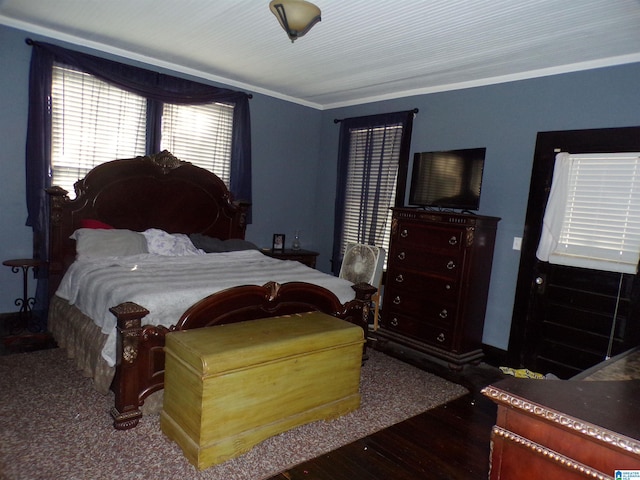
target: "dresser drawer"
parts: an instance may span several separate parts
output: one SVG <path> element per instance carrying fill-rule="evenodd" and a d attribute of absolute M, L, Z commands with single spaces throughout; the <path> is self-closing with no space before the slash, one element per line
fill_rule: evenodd
<path fill-rule="evenodd" d="M 423 272 L 438 275 L 450 279 L 456 279 L 459 277 L 462 265 L 462 253 L 457 251 L 447 252 L 432 252 L 426 255 L 424 251 L 419 251 L 412 248 L 405 248 L 399 246 L 392 249 L 390 261 L 393 265 L 399 269 L 417 272 Z"/>
<path fill-rule="evenodd" d="M 392 288 L 385 297 L 383 309 L 392 314 L 398 314 L 423 320 L 426 322 L 438 325 L 447 326 L 451 324 L 455 321 L 457 310 L 456 303 L 445 303 L 434 295 L 417 295 L 405 292 L 400 289 Z"/>
<path fill-rule="evenodd" d="M 383 315 L 383 327 L 390 331 L 420 340 L 420 341 L 432 344 L 444 349 L 450 349 L 452 344 L 452 335 L 450 329 L 418 320 L 413 318 L 391 312 L 388 314 Z"/>
<path fill-rule="evenodd" d="M 465 230 L 457 227 L 440 227 L 410 222 L 400 222 L 396 233 L 393 240 L 397 246 L 408 247 L 414 246 L 419 248 L 424 251 L 425 248 L 439 250 L 457 251 L 461 249 L 464 242 Z"/>
<path fill-rule="evenodd" d="M 427 275 L 400 268 L 390 268 L 387 273 L 387 278 L 385 287 L 388 291 L 401 292 L 405 294 L 424 296 L 445 303 L 457 303 L 459 282 L 455 279 L 443 278 Z"/>

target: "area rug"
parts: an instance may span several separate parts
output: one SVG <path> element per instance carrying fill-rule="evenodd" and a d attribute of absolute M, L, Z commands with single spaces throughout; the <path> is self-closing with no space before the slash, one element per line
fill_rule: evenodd
<path fill-rule="evenodd" d="M 118 432 L 112 428 L 109 410 L 113 402 L 113 394 L 103 396 L 94 390 L 90 380 L 81 376 L 61 348 L 30 353 L 0 356 L 0 479 L 12 480 L 61 479 L 163 479 L 258 480 L 271 477 L 300 463 L 323 454 L 467 393 L 465 388 L 418 369 L 374 350 L 362 368 L 361 389 L 362 401 L 360 409 L 334 420 L 314 422 L 294 429 L 266 440 L 242 456 L 202 471 L 196 470 L 184 457 L 179 447 L 160 432 L 158 415 L 144 416 L 136 429 Z"/>

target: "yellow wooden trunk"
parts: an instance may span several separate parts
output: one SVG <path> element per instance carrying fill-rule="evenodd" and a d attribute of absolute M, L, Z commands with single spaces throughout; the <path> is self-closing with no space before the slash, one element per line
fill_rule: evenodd
<path fill-rule="evenodd" d="M 306 313 L 170 333 L 166 337 L 165 391 L 161 423 L 162 432 L 179 444 L 187 458 L 200 470 L 240 455 L 267 438 L 297 426 L 318 420 L 334 418 L 358 408 L 360 404 L 359 383 L 364 339 L 361 327 L 319 312 Z"/>

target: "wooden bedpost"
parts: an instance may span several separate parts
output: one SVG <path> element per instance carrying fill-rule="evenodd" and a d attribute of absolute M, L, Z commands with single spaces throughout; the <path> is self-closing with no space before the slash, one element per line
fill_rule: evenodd
<path fill-rule="evenodd" d="M 356 300 L 362 303 L 362 314 L 359 325 L 363 328 L 366 337 L 368 332 L 368 328 L 371 312 L 372 298 L 378 289 L 367 283 L 359 283 L 352 286 L 353 289 L 356 293 Z"/>
<path fill-rule="evenodd" d="M 49 246 L 48 286 L 50 299 L 54 295 L 59 285 L 64 274 L 69 266 L 74 261 L 75 256 L 70 257 L 65 254 L 65 243 L 72 242 L 63 230 L 63 223 L 66 218 L 63 214 L 63 209 L 70 201 L 67 190 L 57 186 L 46 189 L 50 199 Z"/>
<path fill-rule="evenodd" d="M 129 429 L 136 426 L 142 416 L 139 397 L 140 389 L 137 365 L 142 329 L 142 318 L 149 314 L 148 310 L 132 302 L 125 302 L 109 310 L 117 317 L 117 348 L 116 371 L 114 381 L 115 405 L 110 412 L 114 420 L 114 428 L 121 430 Z"/>

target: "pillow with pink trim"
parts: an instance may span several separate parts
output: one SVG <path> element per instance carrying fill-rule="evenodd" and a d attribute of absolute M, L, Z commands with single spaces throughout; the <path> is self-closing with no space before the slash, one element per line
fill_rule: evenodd
<path fill-rule="evenodd" d="M 114 227 L 98 220 L 92 219 L 84 219 L 80 220 L 80 228 L 97 229 L 113 229 Z"/>

